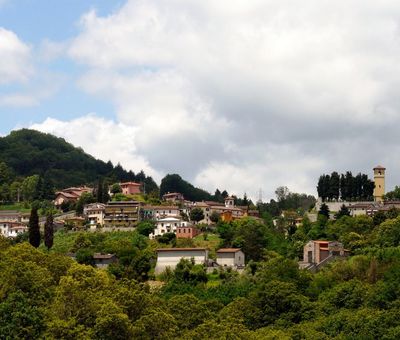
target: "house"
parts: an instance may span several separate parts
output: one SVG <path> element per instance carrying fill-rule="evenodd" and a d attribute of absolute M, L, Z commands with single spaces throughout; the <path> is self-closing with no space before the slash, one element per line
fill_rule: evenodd
<path fill-rule="evenodd" d="M 113 254 L 109 254 L 95 253 L 93 256 L 95 266 L 98 268 L 107 268 L 110 264 L 115 263 L 118 261 L 117 256 Z"/>
<path fill-rule="evenodd" d="M 90 226 L 91 229 L 95 229 L 98 225 L 103 226 L 104 225 L 105 205 L 106 204 L 100 203 L 94 203 L 86 205 L 85 206 L 83 210 L 83 213 L 87 218 L 89 222 Z"/>
<path fill-rule="evenodd" d="M 168 266 L 172 270 L 174 270 L 181 259 L 193 260 L 195 264 L 206 264 L 208 261 L 208 250 L 204 248 L 162 248 L 157 250 L 157 263 L 155 269 L 155 273 L 158 274 L 163 273 Z"/>
<path fill-rule="evenodd" d="M 131 195 L 140 194 L 141 192 L 140 187 L 141 189 L 141 185 L 140 183 L 132 182 L 125 182 L 119 184 L 122 190 L 122 193 L 125 195 Z"/>
<path fill-rule="evenodd" d="M 62 191 L 56 192 L 56 196 L 54 202 L 54 203 L 56 207 L 60 207 L 63 203 L 73 202 L 77 202 L 82 194 L 85 193 L 92 193 L 93 189 L 88 187 L 82 186 L 84 187 L 74 187 L 63 189 Z"/>
<path fill-rule="evenodd" d="M 342 243 L 335 241 L 311 240 L 304 246 L 303 253 L 303 261 L 299 263 L 301 269 L 302 268 L 313 270 L 318 270 L 322 266 L 339 257 L 344 257 L 349 255 L 349 251 L 345 249 Z"/>
<path fill-rule="evenodd" d="M 181 226 L 176 228 L 176 237 L 179 238 L 187 238 L 191 239 L 195 237 L 201 233 L 201 231 L 197 228 L 193 226 Z"/>
<path fill-rule="evenodd" d="M 173 217 L 167 217 L 157 220 L 156 223 L 155 228 L 153 232 L 149 236 L 150 239 L 153 239 L 158 236 L 161 236 L 166 233 L 176 233 L 178 227 L 188 227 L 192 225 L 190 223 L 179 218 Z"/>
<path fill-rule="evenodd" d="M 22 218 L 22 214 L 18 211 L 14 210 L 2 210 L 4 211 L 0 211 L 0 223 L 3 222 L 21 222 Z"/>
<path fill-rule="evenodd" d="M 143 218 L 144 219 L 156 220 L 168 217 L 171 217 L 180 218 L 181 214 L 181 209 L 177 206 L 164 206 L 160 205 L 156 206 L 152 206 L 148 205 L 149 206 L 144 206 L 141 210 Z"/>
<path fill-rule="evenodd" d="M 9 228 L 8 237 L 10 238 L 14 238 L 18 236 L 20 234 L 28 232 L 28 226 L 20 223 L 16 223 L 10 226 L 12 227 Z"/>
<path fill-rule="evenodd" d="M 217 251 L 216 256 L 217 257 L 216 261 L 218 265 L 225 267 L 239 268 L 243 268 L 245 265 L 245 255 L 241 249 L 239 248 L 222 248 Z"/>
<path fill-rule="evenodd" d="M 165 201 L 173 203 L 177 203 L 182 202 L 184 201 L 184 197 L 181 193 L 175 192 L 171 193 L 163 194 L 162 199 Z"/>
<path fill-rule="evenodd" d="M 17 236 L 17 235 L 28 231 L 28 227 L 24 224 L 20 222 L 16 222 L 2 221 L 4 222 L 0 222 L 0 235 L 7 238 L 13 238 Z"/>
<path fill-rule="evenodd" d="M 136 224 L 139 218 L 140 203 L 136 201 L 112 201 L 105 204 L 104 217 L 104 226 L 109 227 L 134 227 Z"/>

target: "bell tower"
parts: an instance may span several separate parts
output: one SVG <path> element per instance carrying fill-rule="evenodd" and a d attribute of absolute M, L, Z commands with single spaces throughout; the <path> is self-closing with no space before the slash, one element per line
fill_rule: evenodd
<path fill-rule="evenodd" d="M 383 196 L 385 193 L 385 170 L 387 169 L 382 166 L 378 165 L 373 169 L 374 171 L 374 180 L 375 186 L 373 194 L 374 196 L 374 201 L 378 202 L 382 202 L 383 200 Z"/>

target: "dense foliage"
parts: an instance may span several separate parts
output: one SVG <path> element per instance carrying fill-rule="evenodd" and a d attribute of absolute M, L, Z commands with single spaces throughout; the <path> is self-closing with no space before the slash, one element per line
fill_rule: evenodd
<path fill-rule="evenodd" d="M 134 181 L 145 183 L 146 191 L 149 192 L 159 189 L 151 177 L 147 177 L 142 171 L 136 174 L 131 171 L 124 170 L 120 165 L 114 166 L 110 161 L 106 163 L 91 156 L 84 152 L 81 148 L 77 148 L 62 139 L 49 134 L 45 134 L 34 130 L 22 129 L 23 130 L 14 131 L 5 137 L 0 137 L 0 159 L 11 169 L 11 173 L 2 171 L 0 166 L 0 186 L 5 173 L 6 181 L 10 186 L 15 177 L 23 178 L 35 175 L 39 175 L 57 189 L 85 184 L 95 185 L 99 177 L 107 178 L 111 183 L 119 181 Z"/>
<path fill-rule="evenodd" d="M 348 201 L 351 200 L 368 200 L 373 197 L 374 183 L 366 174 L 359 173 L 354 177 L 351 172 L 347 171 L 346 173 L 340 175 L 336 172 L 332 172 L 329 176 L 324 174 L 320 176 L 317 187 L 318 195 L 323 200 L 336 200 L 340 199 Z"/>
<path fill-rule="evenodd" d="M 288 188 L 283 186 L 284 187 L 278 187 L 275 191 L 276 196 L 276 200 L 271 199 L 269 203 L 265 203 L 259 202 L 257 205 L 258 209 L 263 216 L 269 215 L 273 217 L 276 217 L 281 215 L 283 211 L 288 210 L 293 210 L 302 215 L 307 211 L 315 206 L 316 200 L 314 196 L 301 193 L 295 193 L 291 192 Z"/>

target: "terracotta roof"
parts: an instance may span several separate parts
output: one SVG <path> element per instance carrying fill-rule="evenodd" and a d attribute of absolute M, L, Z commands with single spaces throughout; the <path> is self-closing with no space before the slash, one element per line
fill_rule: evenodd
<path fill-rule="evenodd" d="M 222 248 L 218 250 L 217 249 L 217 253 L 231 253 L 241 251 L 241 248 Z"/>
<path fill-rule="evenodd" d="M 205 251 L 208 249 L 204 248 L 161 248 L 157 249 L 157 252 L 161 252 L 178 251 Z"/>
<path fill-rule="evenodd" d="M 132 182 L 123 182 L 125 183 L 120 183 L 120 186 L 125 186 L 129 185 L 138 186 L 142 185 L 140 183 Z"/>

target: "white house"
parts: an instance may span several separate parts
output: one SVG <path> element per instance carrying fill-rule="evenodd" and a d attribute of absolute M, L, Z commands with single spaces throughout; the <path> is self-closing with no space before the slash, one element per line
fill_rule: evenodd
<path fill-rule="evenodd" d="M 18 234 L 23 233 L 28 231 L 28 227 L 25 225 L 21 223 L 17 222 L 1 222 L 0 225 L 0 235 L 1 235 L 8 238 L 13 238 L 17 236 Z"/>
<path fill-rule="evenodd" d="M 193 260 L 195 264 L 206 264 L 208 260 L 208 250 L 204 248 L 162 248 L 157 250 L 157 263 L 155 269 L 155 273 L 160 274 L 168 267 L 173 271 L 182 258 L 183 259 Z"/>
<path fill-rule="evenodd" d="M 225 267 L 233 267 L 237 268 L 244 267 L 245 263 L 245 255 L 241 249 L 239 248 L 222 248 L 217 251 L 216 256 L 217 254 L 217 259 L 216 261 L 218 265 Z"/>
<path fill-rule="evenodd" d="M 176 233 L 178 227 L 188 227 L 192 225 L 188 222 L 178 218 L 172 217 L 166 217 L 168 218 L 164 218 L 157 220 L 155 228 L 153 232 L 149 236 L 150 239 L 154 239 L 157 236 L 161 236 L 166 233 Z"/>

